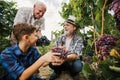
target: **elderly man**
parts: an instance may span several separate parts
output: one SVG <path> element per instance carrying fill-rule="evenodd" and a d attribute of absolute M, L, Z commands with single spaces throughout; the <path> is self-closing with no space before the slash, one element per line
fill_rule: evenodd
<path fill-rule="evenodd" d="M 68 54 L 63 60 L 62 65 L 58 66 L 53 66 L 55 65 L 50 64 L 50 66 L 54 71 L 55 72 L 51 75 L 50 80 L 54 80 L 59 77 L 59 76 L 63 70 L 70 72 L 70 74 L 73 79 L 74 80 L 79 80 L 79 73 L 82 69 L 82 63 L 79 57 L 81 55 L 82 55 L 83 40 L 82 39 L 79 35 L 76 34 L 76 30 L 78 30 L 78 26 L 75 22 L 75 17 L 73 16 L 69 16 L 69 17 L 65 23 L 64 26 L 64 34 L 58 38 L 55 44 L 55 47 L 60 48 L 64 48 L 68 53 L 66 54 Z"/>
<path fill-rule="evenodd" d="M 45 20 L 43 16 L 46 11 L 46 7 L 45 4 L 39 1 L 37 1 L 34 5 L 34 7 L 33 8 L 25 7 L 20 8 L 17 13 L 14 20 L 14 25 L 16 25 L 18 23 L 27 23 L 31 24 L 35 26 L 37 30 L 38 36 L 41 37 L 41 30 L 44 30 L 45 28 L 45 21 L 44 23 Z M 11 44 L 13 45 L 17 43 L 16 39 L 13 32 L 12 31 L 11 40 Z"/>

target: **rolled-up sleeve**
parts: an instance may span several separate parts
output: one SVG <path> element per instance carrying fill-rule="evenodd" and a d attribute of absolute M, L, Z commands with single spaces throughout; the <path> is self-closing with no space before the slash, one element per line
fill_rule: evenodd
<path fill-rule="evenodd" d="M 45 19 L 43 18 L 42 18 L 41 23 L 40 27 L 41 26 L 40 30 L 45 30 Z"/>
<path fill-rule="evenodd" d="M 45 20 L 43 16 L 42 18 L 35 20 L 33 25 L 37 28 L 35 29 L 41 30 L 45 30 Z"/>

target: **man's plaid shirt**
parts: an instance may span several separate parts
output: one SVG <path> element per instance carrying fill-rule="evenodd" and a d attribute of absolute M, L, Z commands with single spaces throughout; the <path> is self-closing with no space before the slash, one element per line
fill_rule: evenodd
<path fill-rule="evenodd" d="M 82 55 L 83 42 L 82 38 L 78 35 L 74 35 L 70 43 L 68 51 L 71 53 L 75 53 L 79 55 L 79 56 Z M 55 43 L 55 46 L 53 47 L 58 47 L 62 45 L 65 45 L 66 41 L 66 35 L 63 35 L 59 37 Z"/>

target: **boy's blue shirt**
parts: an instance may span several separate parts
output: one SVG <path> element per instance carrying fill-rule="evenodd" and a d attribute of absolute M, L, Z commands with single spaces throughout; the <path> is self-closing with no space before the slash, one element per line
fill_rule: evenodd
<path fill-rule="evenodd" d="M 35 47 L 33 46 L 28 49 L 28 52 L 23 54 L 21 50 L 19 48 L 17 44 L 13 46 L 8 48 L 1 52 L 0 57 L 1 64 L 3 67 L 6 73 L 6 77 L 7 76 L 5 80 L 20 80 L 18 79 L 20 75 L 24 72 L 24 70 L 30 66 L 39 58 L 40 58 L 41 55 L 39 53 Z M 38 78 L 37 78 L 33 75 L 34 76 L 30 76 L 32 77 L 27 80 L 38 80 Z M 41 80 L 40 78 L 39 80 Z"/>

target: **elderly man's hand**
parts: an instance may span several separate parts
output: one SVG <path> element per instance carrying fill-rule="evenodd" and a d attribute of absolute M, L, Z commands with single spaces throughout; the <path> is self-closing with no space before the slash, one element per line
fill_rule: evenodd
<path fill-rule="evenodd" d="M 65 61 L 65 59 L 61 58 L 59 56 L 55 58 L 55 59 L 51 64 L 55 66 L 57 66 L 62 65 Z"/>

